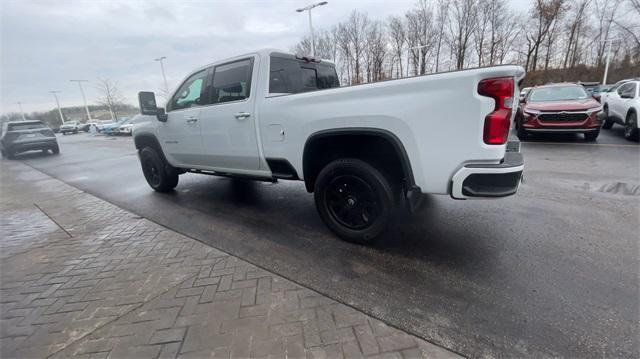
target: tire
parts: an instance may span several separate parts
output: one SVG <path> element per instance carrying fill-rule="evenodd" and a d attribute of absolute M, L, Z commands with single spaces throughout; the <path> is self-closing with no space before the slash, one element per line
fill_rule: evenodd
<path fill-rule="evenodd" d="M 150 147 L 145 147 L 140 152 L 140 160 L 144 176 L 150 186 L 157 192 L 168 192 L 174 189 L 177 185 L 179 180 L 179 176 L 177 171 L 165 162 L 156 150 Z"/>
<path fill-rule="evenodd" d="M 604 112 L 604 120 L 602 126 L 603 129 L 611 129 L 614 123 L 609 117 L 608 110 L 608 106 L 605 106 L 603 110 Z"/>
<path fill-rule="evenodd" d="M 324 167 L 318 175 L 314 188 L 314 196 L 316 207 L 322 220 L 329 229 L 342 239 L 349 242 L 360 244 L 370 243 L 382 233 L 386 227 L 392 214 L 396 202 L 392 185 L 386 177 L 377 169 L 368 163 L 358 159 L 347 158 L 335 160 Z"/>
<path fill-rule="evenodd" d="M 15 159 L 15 152 L 10 148 L 9 148 L 5 150 L 5 153 L 7 158 L 12 160 Z"/>
<path fill-rule="evenodd" d="M 517 135 L 518 139 L 522 141 L 527 139 L 528 138 L 528 134 L 525 130 L 520 124 L 517 128 Z"/>
<path fill-rule="evenodd" d="M 77 128 L 76 131 L 75 129 L 73 133 L 75 134 L 79 133 L 78 132 Z"/>
<path fill-rule="evenodd" d="M 59 147 L 60 146 L 56 145 L 55 146 L 51 148 L 52 153 L 55 154 L 59 154 L 60 152 Z"/>
<path fill-rule="evenodd" d="M 66 132 L 62 132 L 62 135 L 66 135 L 67 133 Z"/>
<path fill-rule="evenodd" d="M 47 154 L 48 153 L 48 149 L 41 149 L 41 151 L 43 154 Z"/>
<path fill-rule="evenodd" d="M 639 141 L 639 135 L 637 115 L 634 111 L 633 113 L 628 114 L 625 123 L 624 138 L 630 141 Z"/>
<path fill-rule="evenodd" d="M 585 140 L 591 142 L 596 140 L 599 135 L 600 132 L 599 128 L 598 130 L 587 132 L 584 133 Z"/>
<path fill-rule="evenodd" d="M 7 156 L 6 152 L 4 151 L 6 150 L 0 150 L 0 153 L 3 158 L 6 158 Z"/>

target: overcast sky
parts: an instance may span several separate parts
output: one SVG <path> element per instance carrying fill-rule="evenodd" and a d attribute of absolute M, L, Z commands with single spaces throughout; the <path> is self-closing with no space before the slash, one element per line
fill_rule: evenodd
<path fill-rule="evenodd" d="M 82 101 L 79 89 L 70 79 L 86 79 L 90 81 L 84 85 L 88 103 L 93 104 L 99 95 L 95 87 L 97 78 L 107 78 L 116 82 L 130 104 L 134 104 L 139 90 L 158 90 L 163 82 L 159 64 L 154 58 L 166 55 L 165 68 L 169 86 L 174 86 L 192 69 L 223 58 L 266 47 L 274 47 L 289 50 L 300 38 L 308 33 L 308 15 L 295 13 L 295 9 L 313 2 L 312 0 L 268 1 L 57 1 L 14 1 L 0 0 L 0 52 L 0 113 L 18 112 L 17 100 L 22 102 L 25 112 L 48 110 L 55 107 L 54 99 L 48 91 L 58 89 L 61 106 L 80 106 Z M 390 15 L 400 15 L 414 6 L 415 0 L 362 1 L 354 0 L 330 0 L 328 5 L 313 10 L 314 29 L 326 28 L 346 18 L 353 9 L 367 12 L 372 19 L 384 19 Z M 527 0 L 511 0 L 513 7 L 526 7 Z"/>

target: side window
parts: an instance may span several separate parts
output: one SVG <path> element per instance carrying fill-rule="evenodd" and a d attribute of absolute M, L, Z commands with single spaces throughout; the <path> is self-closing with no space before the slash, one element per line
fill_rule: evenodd
<path fill-rule="evenodd" d="M 207 74 L 207 70 L 203 70 L 188 78 L 174 95 L 170 103 L 170 110 L 176 110 L 202 105 L 201 98 L 205 85 Z"/>
<path fill-rule="evenodd" d="M 628 83 L 626 84 L 624 84 L 618 88 L 617 93 L 618 91 L 618 95 L 623 96 L 627 91 L 628 93 L 631 87 L 629 86 L 634 84 Z"/>
<path fill-rule="evenodd" d="M 212 104 L 243 100 L 250 97 L 251 78 L 252 68 L 252 59 L 247 59 L 227 64 L 216 66 L 214 70 L 212 92 Z"/>

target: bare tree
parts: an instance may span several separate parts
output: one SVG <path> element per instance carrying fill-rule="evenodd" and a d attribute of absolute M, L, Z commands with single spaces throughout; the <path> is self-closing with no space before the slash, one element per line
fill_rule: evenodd
<path fill-rule="evenodd" d="M 451 8 L 449 25 L 450 37 L 450 44 L 456 64 L 456 69 L 463 69 L 465 64 L 466 57 L 472 36 L 478 23 L 476 14 L 478 5 L 476 0 L 453 0 Z"/>
<path fill-rule="evenodd" d="M 621 0 L 609 0 L 605 1 L 595 1 L 595 5 L 593 10 L 594 14 L 597 18 L 597 32 L 594 38 L 594 44 L 597 48 L 596 61 L 597 66 L 602 66 L 604 59 L 604 53 L 607 46 L 608 46 L 605 40 L 612 38 L 610 35 L 616 14 L 617 11 L 620 6 Z"/>
<path fill-rule="evenodd" d="M 117 108 L 123 104 L 124 98 L 121 93 L 116 83 L 106 78 L 98 78 L 97 84 L 96 86 L 101 95 L 97 101 L 99 104 L 104 105 L 108 107 L 111 114 L 112 119 L 115 121 L 117 118 Z"/>
<path fill-rule="evenodd" d="M 537 66 L 539 52 L 541 45 L 547 36 L 550 29 L 558 17 L 563 8 L 564 0 L 536 0 L 534 6 L 531 10 L 531 18 L 525 25 L 530 25 L 530 29 L 525 28 L 526 34 L 527 46 L 526 69 L 535 70 Z"/>
<path fill-rule="evenodd" d="M 393 67 L 397 60 L 396 77 L 401 77 L 403 73 L 402 60 L 403 51 L 405 47 L 406 41 L 406 33 L 405 26 L 401 18 L 397 16 L 393 16 L 388 19 L 388 29 L 392 52 L 393 52 L 393 59 L 391 62 L 391 72 L 393 71 Z"/>
<path fill-rule="evenodd" d="M 435 17 L 435 24 L 434 29 L 436 36 L 435 72 L 439 72 L 440 58 L 443 42 L 445 35 L 445 26 L 448 20 L 448 11 L 450 0 L 437 0 L 437 14 Z"/>

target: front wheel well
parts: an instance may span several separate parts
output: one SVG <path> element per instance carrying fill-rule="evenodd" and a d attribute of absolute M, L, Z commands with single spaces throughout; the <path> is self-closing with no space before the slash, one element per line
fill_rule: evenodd
<path fill-rule="evenodd" d="M 372 165 L 385 174 L 393 183 L 407 188 L 415 185 L 409 159 L 401 142 L 395 135 L 383 130 L 365 130 L 341 130 L 326 132 L 321 132 L 313 135 L 308 139 L 303 152 L 303 173 L 306 188 L 308 192 L 313 192 L 317 176 L 325 166 L 336 159 L 345 158 L 356 158 L 364 161 Z"/>
<path fill-rule="evenodd" d="M 142 135 L 134 136 L 134 143 L 137 150 L 140 151 L 144 148 L 148 147 L 152 148 L 158 152 L 164 162 L 168 165 L 168 162 L 164 154 L 159 142 L 155 136 L 147 134 Z"/>

